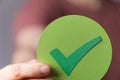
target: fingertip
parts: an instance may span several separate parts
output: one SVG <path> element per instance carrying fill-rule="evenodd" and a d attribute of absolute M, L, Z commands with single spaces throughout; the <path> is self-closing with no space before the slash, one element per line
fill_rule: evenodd
<path fill-rule="evenodd" d="M 49 66 L 47 65 L 42 65 L 40 68 L 40 72 L 45 76 L 49 75 L 51 70 Z"/>

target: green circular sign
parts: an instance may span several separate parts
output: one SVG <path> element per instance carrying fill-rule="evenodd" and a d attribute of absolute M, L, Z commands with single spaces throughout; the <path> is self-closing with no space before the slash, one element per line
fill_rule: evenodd
<path fill-rule="evenodd" d="M 103 28 L 95 21 L 87 17 L 75 15 L 69 15 L 57 19 L 55 20 L 51 23 L 48 26 L 43 32 L 40 38 L 40 39 L 37 50 L 37 56 L 39 61 L 47 64 L 51 66 L 52 70 L 50 77 L 52 77 L 57 80 L 99 80 L 104 76 L 108 69 L 110 65 L 112 56 L 112 49 L 110 40 L 107 34 Z"/>

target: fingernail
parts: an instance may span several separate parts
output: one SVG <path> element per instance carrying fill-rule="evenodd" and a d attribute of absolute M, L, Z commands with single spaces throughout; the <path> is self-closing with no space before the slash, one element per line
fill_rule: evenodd
<path fill-rule="evenodd" d="M 41 73 L 46 74 L 50 73 L 49 72 L 49 67 L 45 65 L 46 66 L 42 66 L 40 69 Z"/>

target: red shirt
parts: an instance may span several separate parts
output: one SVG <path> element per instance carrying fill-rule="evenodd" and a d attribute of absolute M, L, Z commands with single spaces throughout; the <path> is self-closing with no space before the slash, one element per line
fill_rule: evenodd
<path fill-rule="evenodd" d="M 112 56 L 113 54 L 112 61 L 111 65 L 107 73 L 102 80 L 120 80 L 120 4 L 110 2 L 106 2 L 108 3 L 104 4 L 102 8 L 98 11 L 92 11 L 94 12 L 87 10 L 86 10 L 83 8 L 82 7 L 79 11 L 74 9 L 76 8 L 74 7 L 70 7 L 69 5 L 69 9 L 72 9 L 68 11 L 69 12 L 65 11 L 67 13 L 64 15 L 69 14 L 78 14 L 82 15 L 87 16 L 95 20 L 103 26 L 103 27 L 107 32 L 111 40 L 113 51 Z"/>
<path fill-rule="evenodd" d="M 47 2 L 44 0 L 37 0 L 42 2 L 38 3 L 32 3 L 32 2 L 27 5 L 26 4 L 26 8 L 22 8 L 21 12 L 19 12 L 18 16 L 15 21 L 15 27 L 17 27 L 16 30 L 17 31 L 24 26 L 29 24 L 39 24 L 46 25 L 56 18 L 64 15 L 75 14 L 77 14 L 87 16 L 95 20 L 103 26 L 103 27 L 107 32 L 111 40 L 113 49 L 113 56 L 111 65 L 107 73 L 104 77 L 103 80 L 120 80 L 120 35 L 120 4 L 111 2 L 108 1 L 107 3 L 103 4 L 103 6 L 100 10 L 96 11 L 86 10 L 88 9 L 82 8 L 78 8 L 69 4 L 57 5 L 56 4 L 57 1 L 53 2 L 48 0 Z M 36 10 L 39 8 L 40 8 L 40 10 Z"/>

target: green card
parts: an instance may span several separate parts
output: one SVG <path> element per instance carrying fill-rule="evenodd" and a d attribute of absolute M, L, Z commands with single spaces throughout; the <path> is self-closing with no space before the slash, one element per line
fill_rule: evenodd
<path fill-rule="evenodd" d="M 39 61 L 47 64 L 50 65 L 52 69 L 51 74 L 49 77 L 51 77 L 57 80 L 101 80 L 104 76 L 108 70 L 111 62 L 112 56 L 112 48 L 110 40 L 107 34 L 101 25 L 100 25 L 95 21 L 87 17 L 75 15 L 69 15 L 57 19 L 50 23 L 43 32 L 40 38 L 37 50 L 37 57 Z"/>

